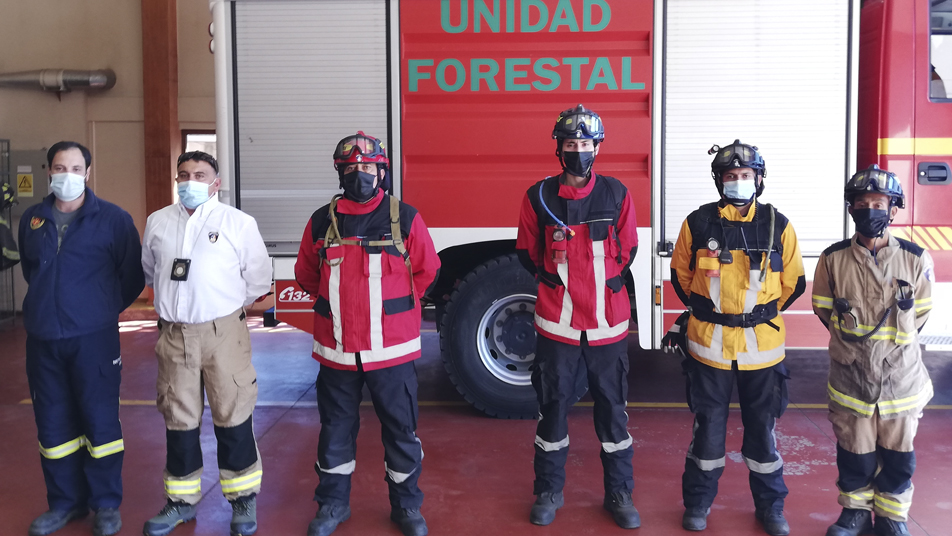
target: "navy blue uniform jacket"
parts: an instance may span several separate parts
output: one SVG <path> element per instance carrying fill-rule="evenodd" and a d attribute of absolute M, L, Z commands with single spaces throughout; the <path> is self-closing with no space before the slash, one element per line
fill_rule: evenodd
<path fill-rule="evenodd" d="M 52 213 L 54 195 L 47 196 L 42 202 L 27 209 L 20 219 L 19 240 L 22 270 L 29 287 L 23 303 L 24 324 L 29 335 L 45 340 L 52 340 L 80 336 L 117 325 L 119 313 L 131 304 L 140 294 L 145 285 L 141 262 L 141 242 L 131 216 L 118 206 L 98 198 L 87 187 L 84 202 L 74 222 L 69 226 L 57 253 L 57 234 Z"/>

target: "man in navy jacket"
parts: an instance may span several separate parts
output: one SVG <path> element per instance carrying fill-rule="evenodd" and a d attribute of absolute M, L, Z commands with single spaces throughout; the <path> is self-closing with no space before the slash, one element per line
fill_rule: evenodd
<path fill-rule="evenodd" d="M 144 286 L 139 235 L 130 215 L 119 207 L 96 197 L 86 186 L 91 160 L 90 150 L 77 143 L 64 141 L 53 145 L 47 153 L 52 194 L 26 210 L 20 220 L 19 237 L 23 274 L 29 286 L 23 305 L 24 324 L 28 335 L 26 351 L 27 374 L 37 427 L 43 473 L 46 481 L 49 509 L 30 525 L 29 535 L 40 536 L 55 532 L 72 520 L 85 518 L 89 509 L 95 510 L 94 535 L 113 535 L 122 526 L 118 510 L 122 496 L 121 469 L 124 449 L 119 418 L 119 393 L 121 362 L 117 316 L 138 297 Z"/>

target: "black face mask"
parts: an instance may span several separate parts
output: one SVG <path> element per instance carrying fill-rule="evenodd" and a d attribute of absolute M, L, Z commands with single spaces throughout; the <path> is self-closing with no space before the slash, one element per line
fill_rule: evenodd
<path fill-rule="evenodd" d="M 344 191 L 344 198 L 360 203 L 364 203 L 370 200 L 376 195 L 377 189 L 375 186 L 376 175 L 354 170 L 341 176 L 341 185 Z"/>
<path fill-rule="evenodd" d="M 564 171 L 578 177 L 587 177 L 592 167 L 595 157 L 594 151 L 578 152 L 572 152 L 562 151 L 563 167 Z"/>
<path fill-rule="evenodd" d="M 852 214 L 852 218 L 856 226 L 856 231 L 868 238 L 876 238 L 882 236 L 884 231 L 890 224 L 890 210 L 867 209 L 853 209 Z"/>

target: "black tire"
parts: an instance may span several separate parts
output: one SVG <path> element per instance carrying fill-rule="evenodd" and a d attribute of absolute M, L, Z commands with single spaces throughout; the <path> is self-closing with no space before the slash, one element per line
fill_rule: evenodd
<path fill-rule="evenodd" d="M 533 278 L 523 267 L 514 253 L 487 261 L 467 274 L 450 296 L 440 323 L 440 340 L 442 360 L 451 380 L 461 395 L 477 409 L 493 417 L 515 419 L 532 419 L 538 416 L 538 405 L 535 392 L 529 381 L 535 349 L 535 332 L 532 318 L 537 287 Z M 587 389 L 586 371 L 581 366 L 577 395 L 580 399 Z"/>

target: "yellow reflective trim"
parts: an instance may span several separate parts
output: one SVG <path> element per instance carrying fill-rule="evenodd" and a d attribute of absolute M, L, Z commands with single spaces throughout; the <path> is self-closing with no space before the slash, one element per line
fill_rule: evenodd
<path fill-rule="evenodd" d="M 196 479 L 194 480 L 164 480 L 166 494 L 175 495 L 183 495 L 201 493 L 201 479 Z"/>
<path fill-rule="evenodd" d="M 917 304 L 926 303 L 930 303 L 933 301 L 931 297 L 927 298 L 926 298 L 914 300 L 914 303 Z"/>
<path fill-rule="evenodd" d="M 86 444 L 86 440 L 85 436 L 80 436 L 75 439 L 60 445 L 50 448 L 45 448 L 40 442 L 39 449 L 41 455 L 48 459 L 60 459 L 76 452 Z"/>
<path fill-rule="evenodd" d="M 898 345 L 910 344 L 914 339 L 914 333 L 898 332 L 896 327 L 882 327 L 873 335 L 869 337 L 872 340 L 894 340 Z M 831 323 L 839 331 L 862 337 L 866 336 L 870 332 L 876 327 L 858 324 L 856 328 L 849 328 L 840 324 L 838 315 L 834 313 L 831 317 Z"/>
<path fill-rule="evenodd" d="M 877 495 L 874 498 L 875 505 L 881 509 L 895 515 L 905 517 L 910 509 L 911 504 L 902 504 Z"/>
<path fill-rule="evenodd" d="M 124 450 L 124 445 L 123 438 L 100 446 L 93 446 L 87 439 L 86 444 L 88 451 L 93 458 L 100 458 L 120 452 Z"/>
<path fill-rule="evenodd" d="M 845 496 L 858 501 L 867 501 L 873 498 L 874 493 L 872 491 L 856 493 L 856 494 L 844 492 L 840 491 L 840 495 Z"/>
<path fill-rule="evenodd" d="M 952 138 L 931 138 L 924 137 L 920 138 L 882 138 L 878 139 L 878 155 L 885 155 L 898 156 L 905 155 L 919 155 L 942 156 L 952 155 Z"/>
<path fill-rule="evenodd" d="M 831 384 L 828 383 L 828 392 L 834 401 L 842 405 L 853 409 L 865 415 L 872 415 L 874 410 L 874 406 L 848 396 L 834 389 Z"/>
<path fill-rule="evenodd" d="M 820 301 L 832 304 L 834 300 L 832 298 L 814 294 L 812 296 L 813 300 L 818 301 Z"/>
<path fill-rule="evenodd" d="M 225 493 L 231 493 L 246 490 L 260 484 L 263 471 L 259 470 L 246 475 L 228 480 L 221 480 L 222 492 Z"/>

